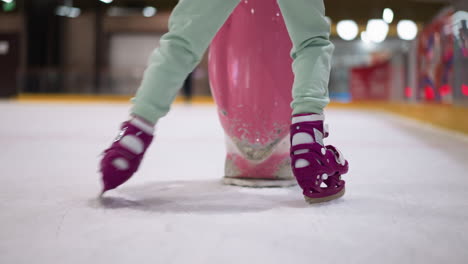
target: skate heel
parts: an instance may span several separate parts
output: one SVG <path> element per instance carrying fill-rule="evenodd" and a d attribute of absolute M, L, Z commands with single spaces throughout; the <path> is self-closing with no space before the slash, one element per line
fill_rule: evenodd
<path fill-rule="evenodd" d="M 317 198 L 312 198 L 304 195 L 305 201 L 310 204 L 314 204 L 328 202 L 342 197 L 345 193 L 345 189 L 344 187 L 341 191 L 333 195 L 325 197 Z"/>

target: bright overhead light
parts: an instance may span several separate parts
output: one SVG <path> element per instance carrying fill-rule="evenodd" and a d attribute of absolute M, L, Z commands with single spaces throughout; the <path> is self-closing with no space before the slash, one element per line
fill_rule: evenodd
<path fill-rule="evenodd" d="M 359 32 L 357 31 L 359 31 L 357 23 L 352 20 L 343 20 L 337 23 L 337 32 L 339 36 L 343 39 L 348 41 L 352 40 L 356 38 Z"/>
<path fill-rule="evenodd" d="M 81 9 L 79 8 L 72 7 L 68 6 L 58 6 L 55 11 L 56 15 L 61 16 L 72 18 L 74 18 L 78 17 L 81 13 Z"/>
<path fill-rule="evenodd" d="M 150 6 L 143 8 L 143 16 L 147 17 L 151 17 L 155 15 L 157 11 L 156 8 Z"/>
<path fill-rule="evenodd" d="M 8 4 L 14 1 L 12 0 L 1 0 L 4 2 Z"/>
<path fill-rule="evenodd" d="M 76 8 L 72 7 L 69 12 L 68 17 L 72 18 L 76 18 L 77 17 L 81 14 L 81 10 L 80 8 Z"/>
<path fill-rule="evenodd" d="M 383 19 L 386 23 L 391 24 L 394 18 L 394 12 L 389 8 L 385 8 L 383 12 Z"/>
<path fill-rule="evenodd" d="M 412 40 L 417 36 L 418 30 L 417 26 L 415 22 L 411 20 L 402 20 L 398 22 L 397 27 L 397 33 L 400 38 L 404 40 Z"/>
<path fill-rule="evenodd" d="M 0 55 L 4 55 L 8 54 L 9 48 L 9 42 L 5 41 L 0 41 Z"/>
<path fill-rule="evenodd" d="M 113 2 L 113 0 L 99 0 L 104 3 L 109 4 Z"/>
<path fill-rule="evenodd" d="M 389 27 L 387 23 L 381 19 L 370 19 L 367 24 L 366 30 L 366 34 L 370 40 L 371 41 L 375 43 L 379 43 L 384 41 L 387 36 L 389 29 Z"/>
<path fill-rule="evenodd" d="M 363 42 L 367 44 L 370 44 L 371 42 L 371 41 L 367 35 L 367 33 L 368 32 L 364 31 L 362 33 L 361 31 L 360 37 Z"/>
<path fill-rule="evenodd" d="M 70 7 L 66 6 L 58 6 L 55 11 L 56 15 L 61 16 L 68 16 Z"/>

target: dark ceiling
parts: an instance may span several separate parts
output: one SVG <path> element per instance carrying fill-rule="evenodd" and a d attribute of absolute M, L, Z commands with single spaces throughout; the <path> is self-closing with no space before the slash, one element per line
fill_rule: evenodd
<path fill-rule="evenodd" d="M 425 23 L 435 16 L 442 8 L 449 5 L 453 2 L 468 2 L 468 0 L 325 0 L 326 10 L 326 14 L 334 21 L 338 21 L 344 19 L 352 19 L 361 23 L 365 23 L 369 18 L 381 18 L 383 9 L 387 7 L 392 8 L 395 14 L 394 20 L 407 19 L 411 19 L 421 23 Z M 153 6 L 160 10 L 171 10 L 177 4 L 178 0 L 115 0 L 110 4 L 105 4 L 96 0 L 74 0 L 72 5 L 85 9 L 92 9 L 98 6 L 105 8 L 110 6 L 131 7 L 135 7 Z M 20 3 L 23 1 L 46 2 L 49 4 L 57 5 L 64 4 L 68 0 L 16 0 Z M 264 0 L 255 0 L 259 2 Z"/>
<path fill-rule="evenodd" d="M 388 7 L 392 8 L 395 14 L 395 20 L 404 19 L 411 19 L 420 22 L 427 22 L 440 10 L 444 7 L 450 4 L 451 0 L 325 0 L 326 10 L 326 14 L 334 21 L 345 19 L 352 19 L 361 22 L 365 22 L 371 18 L 380 18 L 384 8 Z M 111 5 L 121 6 L 136 7 L 151 5 L 161 10 L 170 10 L 177 4 L 178 0 L 114 0 Z M 97 0 L 88 1 L 84 0 L 78 1 L 74 0 L 76 4 L 92 4 Z"/>

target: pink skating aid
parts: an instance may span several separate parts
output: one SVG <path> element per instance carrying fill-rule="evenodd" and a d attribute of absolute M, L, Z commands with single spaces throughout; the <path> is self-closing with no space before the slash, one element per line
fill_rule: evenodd
<path fill-rule="evenodd" d="M 219 118 L 226 135 L 227 147 L 227 153 L 225 165 L 225 183 L 230 184 L 259 187 L 266 186 L 276 186 L 295 185 L 295 180 L 290 169 L 289 146 L 288 137 L 291 111 L 290 107 L 293 76 L 291 68 L 292 60 L 289 55 L 292 45 L 278 5 L 276 0 L 267 0 L 263 1 L 242 1 L 218 33 L 211 45 L 209 56 L 209 69 L 212 92 L 217 105 Z"/>

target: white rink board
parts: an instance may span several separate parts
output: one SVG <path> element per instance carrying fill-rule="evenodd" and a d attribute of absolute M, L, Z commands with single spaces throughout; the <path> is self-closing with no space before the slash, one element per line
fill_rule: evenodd
<path fill-rule="evenodd" d="M 126 185 L 114 192 L 101 204 L 95 198 L 100 190 L 99 176 L 97 172 L 98 155 L 117 135 L 119 123 L 127 117 L 129 105 L 67 104 L 33 104 L 0 102 L 0 263 L 10 264 L 101 263 L 190 263 L 269 263 L 347 263 L 468 263 L 468 138 L 386 114 L 354 110 L 327 110 L 327 118 L 331 133 L 328 143 L 338 145 L 350 162 L 350 173 L 346 176 L 348 193 L 340 200 L 325 204 L 312 206 L 305 203 L 298 187 L 282 189 L 250 189 L 221 185 L 224 165 L 224 136 L 213 106 L 175 106 L 170 114 L 160 122 L 156 138 L 138 174 Z"/>

